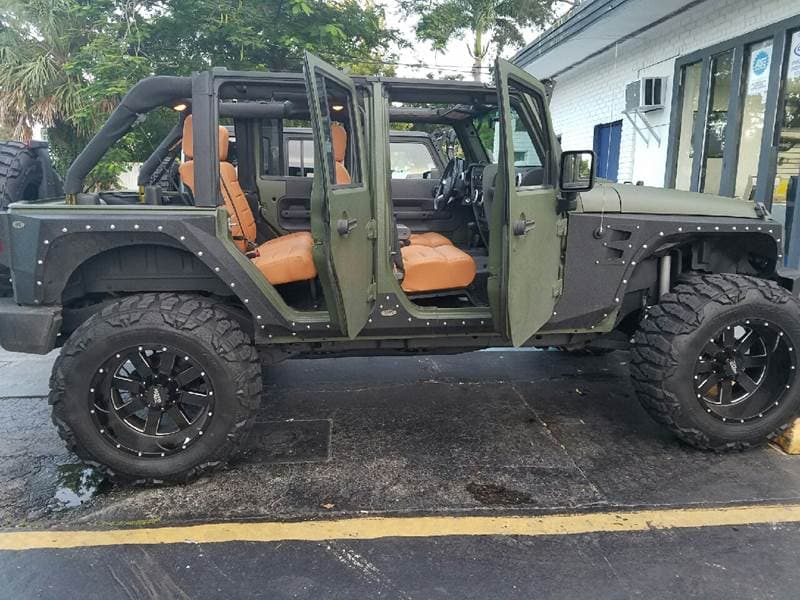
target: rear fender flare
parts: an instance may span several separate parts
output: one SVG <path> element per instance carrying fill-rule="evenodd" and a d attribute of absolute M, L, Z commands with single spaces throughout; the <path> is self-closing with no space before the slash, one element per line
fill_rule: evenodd
<path fill-rule="evenodd" d="M 290 323 L 265 296 L 262 290 L 246 270 L 248 259 L 242 255 L 229 239 L 218 236 L 218 232 L 227 230 L 227 218 L 222 225 L 214 212 L 201 210 L 167 214 L 156 211 L 105 211 L 101 214 L 91 210 L 68 209 L 64 210 L 20 211 L 9 215 L 11 238 L 11 271 L 16 299 L 19 304 L 38 305 L 59 305 L 64 289 L 71 275 L 88 260 L 110 249 L 146 244 L 166 246 L 191 253 L 219 278 L 251 315 L 256 329 L 274 328 L 279 331 L 290 331 Z"/>

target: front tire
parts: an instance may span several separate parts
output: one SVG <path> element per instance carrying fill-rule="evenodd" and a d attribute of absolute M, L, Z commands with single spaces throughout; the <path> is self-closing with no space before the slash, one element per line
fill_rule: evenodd
<path fill-rule="evenodd" d="M 746 276 L 724 274 L 694 277 L 678 285 L 650 310 L 634 336 L 631 351 L 631 375 L 637 395 L 648 413 L 686 442 L 698 448 L 719 451 L 742 449 L 765 442 L 786 429 L 800 412 L 800 383 L 796 376 L 800 362 L 800 303 L 797 298 L 773 282 Z"/>
<path fill-rule="evenodd" d="M 116 301 L 91 317 L 70 336 L 54 366 L 51 382 L 52 419 L 69 449 L 116 480 L 143 482 L 173 481 L 182 483 L 225 464 L 240 450 L 258 411 L 262 386 L 260 363 L 252 341 L 218 304 L 199 296 L 168 294 L 143 294 Z"/>

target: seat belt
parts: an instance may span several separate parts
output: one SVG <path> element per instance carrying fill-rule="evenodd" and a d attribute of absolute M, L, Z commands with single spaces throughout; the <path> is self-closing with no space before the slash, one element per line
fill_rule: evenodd
<path fill-rule="evenodd" d="M 241 217 L 232 198 L 234 197 L 226 183 L 224 178 L 220 177 L 220 180 L 227 195 L 227 199 L 226 203 L 232 211 L 237 220 L 237 224 L 241 233 L 245 233 L 243 231 Z M 232 235 L 233 239 L 237 241 L 244 241 L 246 244 L 247 252 L 248 254 L 256 250 L 257 246 L 254 241 L 247 238 L 243 235 L 239 236 Z"/>

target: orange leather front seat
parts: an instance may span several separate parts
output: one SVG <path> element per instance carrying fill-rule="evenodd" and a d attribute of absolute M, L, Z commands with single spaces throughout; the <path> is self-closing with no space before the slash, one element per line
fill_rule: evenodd
<path fill-rule="evenodd" d="M 435 232 L 424 232 L 426 233 L 412 234 L 410 236 L 409 241 L 411 245 L 420 245 L 434 248 L 442 246 L 453 246 L 452 241 L 443 235 Z"/>
<path fill-rule="evenodd" d="M 340 122 L 331 122 L 331 134 L 335 165 L 335 184 L 348 184 L 352 182 L 351 177 L 344 164 L 346 155 L 347 141 L 347 132 Z"/>
<path fill-rule="evenodd" d="M 405 276 L 401 285 L 402 289 L 407 292 L 421 292 L 465 288 L 471 284 L 476 274 L 476 266 L 472 257 L 454 246 L 451 240 L 441 234 L 434 232 L 411 234 L 409 241 L 410 245 L 401 248 Z"/>
<path fill-rule="evenodd" d="M 221 189 L 225 205 L 230 217 L 232 237 L 241 251 L 253 254 L 252 261 L 270 283 L 276 285 L 315 278 L 317 274 L 312 255 L 313 238 L 309 232 L 298 232 L 279 237 L 260 245 L 256 243 L 257 230 L 254 215 L 238 181 L 238 175 L 234 166 L 227 161 L 229 141 L 229 134 L 226 128 L 220 127 L 218 133 Z M 192 118 L 190 114 L 184 121 L 182 144 L 185 160 L 179 167 L 179 173 L 184 184 L 194 193 L 193 133 Z"/>
<path fill-rule="evenodd" d="M 472 257 L 468 254 L 450 244 L 433 247 L 413 243 L 401 248 L 404 276 L 401 286 L 405 292 L 420 292 L 464 288 L 471 284 L 476 274 L 476 266 Z"/>

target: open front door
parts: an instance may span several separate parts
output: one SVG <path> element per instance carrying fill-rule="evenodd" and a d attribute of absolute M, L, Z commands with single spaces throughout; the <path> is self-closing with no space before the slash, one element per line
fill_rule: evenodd
<path fill-rule="evenodd" d="M 366 180 L 364 160 L 365 147 L 361 129 L 361 114 L 358 109 L 356 90 L 351 79 L 317 57 L 306 52 L 304 69 L 315 143 L 314 174 L 311 202 L 311 226 L 314 239 L 314 257 L 332 321 L 343 332 L 353 339 L 366 324 L 375 297 L 371 290 L 373 281 L 373 244 L 369 233 L 372 228 L 372 203 Z"/>
<path fill-rule="evenodd" d="M 498 195 L 493 207 L 496 226 L 492 230 L 491 253 L 494 257 L 495 275 L 491 280 L 494 313 L 507 338 L 516 346 L 522 345 L 551 318 L 557 297 L 561 292 L 561 238 L 558 232 L 566 230 L 557 212 L 555 153 L 556 144 L 550 122 L 544 86 L 529 74 L 506 61 L 497 59 L 495 74 L 498 92 L 500 137 L 498 157 L 497 189 Z"/>

